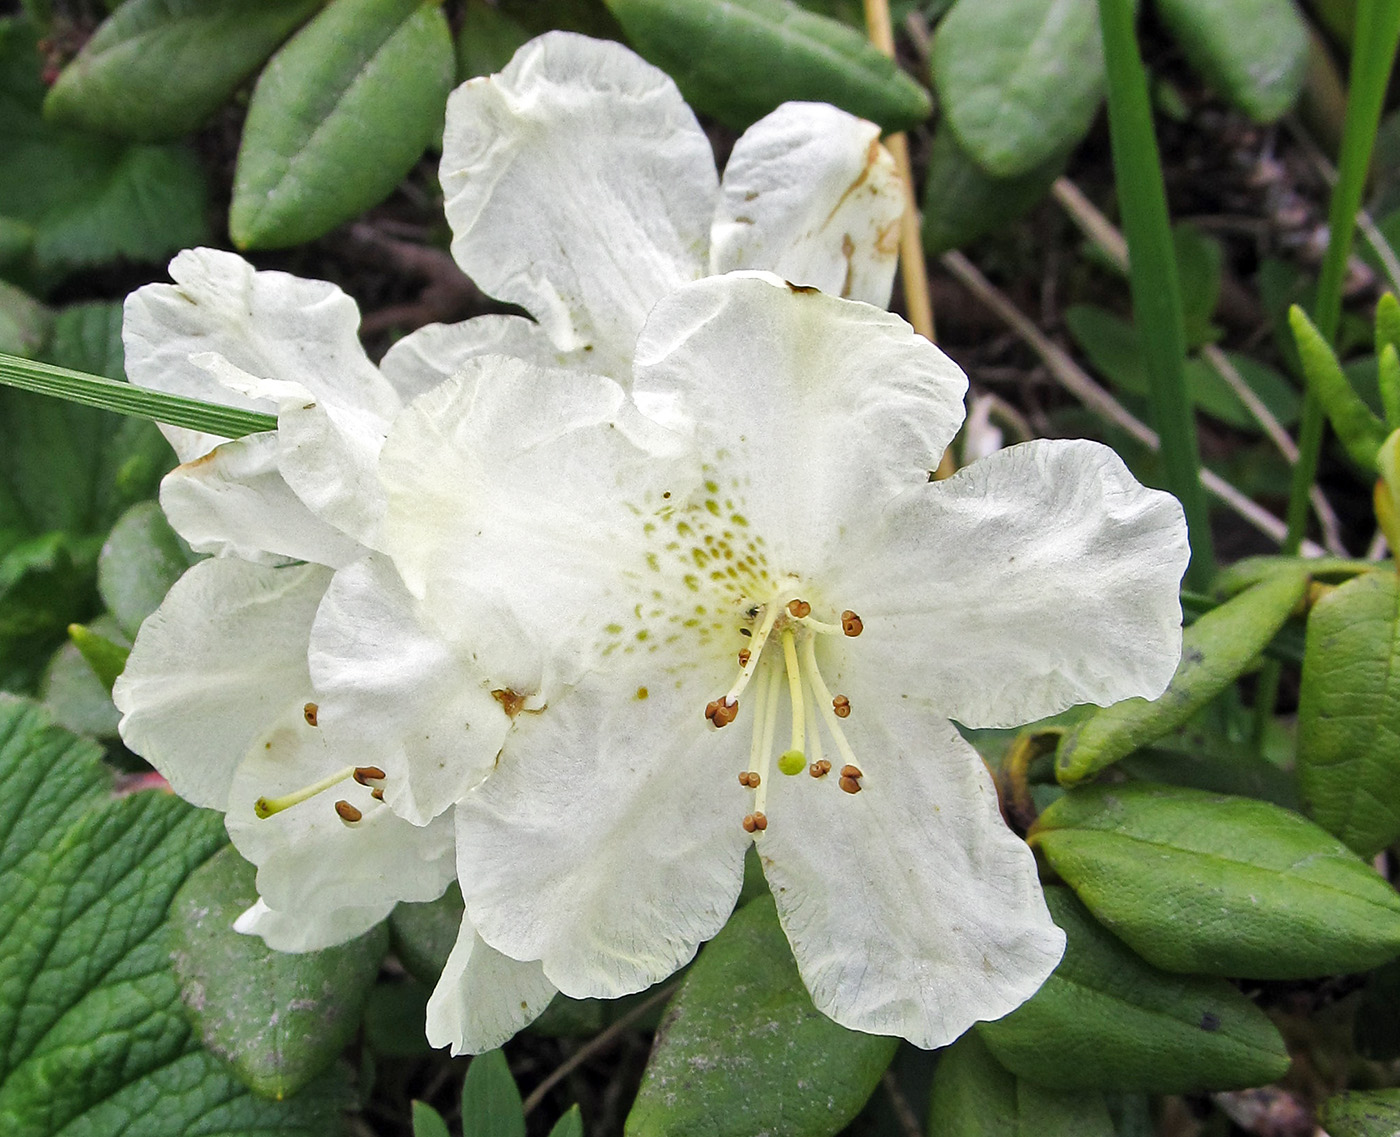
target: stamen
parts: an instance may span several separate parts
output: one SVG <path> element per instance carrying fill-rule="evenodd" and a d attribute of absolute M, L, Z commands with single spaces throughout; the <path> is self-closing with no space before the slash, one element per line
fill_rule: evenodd
<path fill-rule="evenodd" d="M 818 704 L 823 714 L 823 718 L 843 759 L 851 765 L 857 760 L 845 736 L 835 710 L 835 700 L 826 686 L 817 665 L 814 640 L 809 638 L 803 641 L 803 660 L 808 672 L 808 680 L 812 687 L 818 694 Z"/>
<path fill-rule="evenodd" d="M 733 722 L 738 712 L 738 700 L 727 698 L 713 700 L 706 705 L 705 716 L 716 728 L 721 728 Z"/>
<path fill-rule="evenodd" d="M 740 667 L 747 667 L 752 654 L 749 648 L 744 648 L 739 650 L 738 655 L 738 660 Z"/>
<path fill-rule="evenodd" d="M 751 771 L 744 771 L 739 774 L 739 781 L 742 786 L 749 788 L 757 788 L 761 783 L 760 775 Z"/>
<path fill-rule="evenodd" d="M 254 804 L 254 813 L 260 818 L 265 819 L 302 802 L 334 786 L 355 774 L 356 767 L 350 766 L 299 790 L 276 798 L 259 797 Z"/>
<path fill-rule="evenodd" d="M 367 786 L 376 781 L 383 781 L 386 777 L 385 771 L 375 766 L 363 766 L 355 768 L 352 776 L 357 783 Z"/>
<path fill-rule="evenodd" d="M 823 759 L 812 764 L 809 768 L 809 774 L 814 778 L 819 778 L 824 776 L 829 773 L 832 767 L 831 762 Z"/>
<path fill-rule="evenodd" d="M 764 645 L 774 626 L 779 610 L 776 604 L 771 603 L 766 606 L 764 618 L 754 638 L 754 642 L 748 652 L 748 659 L 741 658 L 741 671 L 735 682 L 720 702 L 730 705 L 735 704 L 751 679 L 761 657 Z M 748 629 L 740 629 L 742 633 Z M 707 709 L 707 718 L 710 717 Z"/>
<path fill-rule="evenodd" d="M 303 711 L 305 720 L 308 725 L 314 727 L 318 726 L 318 704 L 314 702 L 307 702 L 304 706 Z"/>
<path fill-rule="evenodd" d="M 789 613 L 795 618 L 801 619 L 809 616 L 811 611 L 811 607 L 809 603 L 804 600 L 798 599 L 794 599 L 787 606 Z"/>
<path fill-rule="evenodd" d="M 805 763 L 804 747 L 805 741 L 805 714 L 801 674 L 796 648 L 795 637 L 791 629 L 784 628 L 781 639 L 787 675 L 791 708 L 791 741 L 789 750 L 782 755 L 778 767 L 785 773 L 794 774 L 800 771 Z"/>
<path fill-rule="evenodd" d="M 850 794 L 855 794 L 861 791 L 860 779 L 863 775 L 859 768 L 850 764 L 842 766 L 840 772 L 839 785 L 842 790 Z"/>
<path fill-rule="evenodd" d="M 776 666 L 769 665 L 764 685 L 765 709 L 762 733 L 759 737 L 757 761 L 750 764 L 761 777 L 754 796 L 754 808 L 756 813 L 761 813 L 765 807 L 768 784 L 768 775 L 773 745 L 779 702 L 779 687 L 781 676 Z"/>
<path fill-rule="evenodd" d="M 768 823 L 766 816 L 759 810 L 745 816 L 741 823 L 744 830 L 749 833 L 761 832 L 767 829 Z"/>
<path fill-rule="evenodd" d="M 339 818 L 349 826 L 359 822 L 363 816 L 362 811 L 347 801 L 343 800 L 337 800 L 334 807 Z"/>
<path fill-rule="evenodd" d="M 844 634 L 849 637 L 858 637 L 863 630 L 863 623 L 858 615 L 853 611 L 848 609 L 841 613 L 841 624 Z"/>
<path fill-rule="evenodd" d="M 849 699 L 844 695 L 838 694 L 832 699 L 833 709 L 833 713 L 838 717 L 843 719 L 849 717 L 851 710 Z"/>

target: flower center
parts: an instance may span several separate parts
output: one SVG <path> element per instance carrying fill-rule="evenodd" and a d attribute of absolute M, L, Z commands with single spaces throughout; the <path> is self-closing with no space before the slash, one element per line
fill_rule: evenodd
<path fill-rule="evenodd" d="M 753 791 L 752 811 L 743 817 L 743 829 L 756 835 L 767 829 L 766 803 L 769 775 L 774 762 L 775 734 L 785 675 L 792 728 L 788 747 L 775 759 L 779 772 L 792 777 L 805 769 L 813 779 L 824 779 L 834 767 L 823 755 L 823 727 L 842 761 L 837 784 L 849 794 L 859 793 L 863 775 L 841 724 L 852 712 L 848 697 L 831 693 L 821 674 L 815 651 L 817 637 L 824 635 L 858 636 L 864 628 L 858 615 L 847 609 L 836 624 L 813 617 L 810 603 L 786 589 L 762 605 L 749 609 L 750 618 L 759 622 L 750 634 L 751 644 L 738 652 L 739 674 L 727 693 L 706 705 L 705 716 L 716 729 L 732 723 L 738 714 L 740 697 L 753 685 L 753 722 L 749 765 L 739 776 L 740 784 Z M 778 651 L 764 650 L 776 640 Z"/>

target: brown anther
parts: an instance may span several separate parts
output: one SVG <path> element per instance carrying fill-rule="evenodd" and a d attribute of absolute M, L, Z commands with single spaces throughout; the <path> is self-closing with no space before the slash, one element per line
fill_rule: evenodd
<path fill-rule="evenodd" d="M 318 704 L 314 702 L 308 702 L 304 705 L 303 712 L 305 720 L 309 726 L 316 727 L 318 724 Z"/>
<path fill-rule="evenodd" d="M 739 705 L 737 700 L 717 699 L 708 703 L 705 709 L 705 716 L 717 729 L 733 722 L 737 715 Z"/>
<path fill-rule="evenodd" d="M 746 667 L 751 658 L 751 653 L 750 649 L 744 648 L 739 650 L 738 655 L 738 662 L 741 667 Z"/>
<path fill-rule="evenodd" d="M 830 761 L 823 759 L 814 763 L 809 766 L 809 774 L 814 778 L 819 778 L 825 776 L 832 769 Z"/>
<path fill-rule="evenodd" d="M 861 786 L 859 782 L 855 777 L 843 776 L 839 780 L 839 785 L 842 790 L 849 794 L 855 794 L 860 792 Z"/>
<path fill-rule="evenodd" d="M 361 820 L 363 815 L 361 811 L 349 802 L 344 800 L 337 800 L 334 805 L 335 810 L 341 820 L 349 824 L 357 823 Z"/>
<path fill-rule="evenodd" d="M 371 795 L 375 800 L 383 802 L 384 798 L 384 790 L 381 788 L 373 788 L 371 791 Z"/>
<path fill-rule="evenodd" d="M 849 716 L 851 712 L 851 707 L 848 697 L 839 693 L 833 699 L 833 710 L 836 716 L 843 719 Z"/>
<path fill-rule="evenodd" d="M 504 689 L 497 689 L 490 692 L 492 696 L 502 707 L 507 715 L 513 719 L 520 713 L 526 700 L 526 696 L 512 690 Z"/>
<path fill-rule="evenodd" d="M 795 618 L 803 618 L 809 615 L 811 611 L 811 607 L 809 603 L 800 599 L 794 599 L 787 606 L 789 613 Z"/>
<path fill-rule="evenodd" d="M 741 785 L 750 788 L 755 788 L 759 786 L 761 780 L 759 774 L 749 771 L 744 771 L 739 774 L 739 781 Z"/>
<path fill-rule="evenodd" d="M 741 823 L 744 830 L 749 833 L 755 832 L 757 828 L 757 823 L 755 815 L 749 814 L 744 817 Z"/>
<path fill-rule="evenodd" d="M 848 777 L 858 779 L 864 775 L 858 767 L 848 764 L 843 766 L 839 772 L 842 777 Z"/>
<path fill-rule="evenodd" d="M 755 829 L 759 831 L 764 831 L 768 826 L 768 822 L 765 814 L 761 812 L 755 812 L 752 816 L 754 823 Z"/>
<path fill-rule="evenodd" d="M 383 770 L 374 766 L 362 766 L 355 769 L 353 775 L 354 780 L 361 785 L 368 785 L 373 781 L 381 781 L 387 776 Z"/>
<path fill-rule="evenodd" d="M 863 623 L 858 615 L 854 611 L 846 610 L 841 613 L 841 623 L 844 634 L 849 637 L 859 636 L 863 630 Z"/>

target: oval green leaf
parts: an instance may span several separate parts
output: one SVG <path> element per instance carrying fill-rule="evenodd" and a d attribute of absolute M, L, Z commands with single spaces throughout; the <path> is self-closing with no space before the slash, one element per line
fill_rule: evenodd
<path fill-rule="evenodd" d="M 463 1085 L 461 1103 L 464 1137 L 524 1137 L 526 1130 L 522 1099 L 504 1054 L 499 1048 L 478 1055 L 471 1060 Z"/>
<path fill-rule="evenodd" d="M 907 129 L 927 119 L 933 107 L 927 91 L 871 45 L 861 33 L 834 20 L 809 12 L 786 0 L 606 0 L 636 51 L 672 76 L 693 107 L 737 128 L 745 127 L 787 100 L 823 100 L 879 124 L 888 131 Z"/>
<path fill-rule="evenodd" d="M 227 1059 L 252 1091 L 277 1100 L 292 1095 L 333 1064 L 358 1028 L 363 1005 L 387 949 L 387 933 L 381 926 L 346 944 L 318 952 L 292 955 L 271 950 L 257 937 L 234 932 L 233 921 L 256 900 L 255 870 L 230 846 L 192 873 L 171 905 L 172 959 L 183 997 L 209 1049 Z"/>
<path fill-rule="evenodd" d="M 435 2 L 421 0 L 334 0 L 274 55 L 255 87 L 239 152 L 229 222 L 231 238 L 240 249 L 279 247 L 312 240 L 385 198 L 398 184 L 440 129 L 455 70 L 454 48 L 446 21 Z"/>
<path fill-rule="evenodd" d="M 196 559 L 189 547 L 169 525 L 157 502 L 145 501 L 132 506 L 117 520 L 98 557 L 98 589 L 104 603 L 128 636 L 134 637 L 141 624 L 159 605 L 172 585 Z"/>
<path fill-rule="evenodd" d="M 1152 964 L 1169 971 L 1266 979 L 1295 979 L 1366 970 L 1400 954 L 1400 896 L 1379 874 L 1323 829 L 1299 815 L 1264 802 L 1174 787 L 1129 785 L 1088 787 L 1067 794 L 1043 812 L 1027 838 L 1103 924 Z"/>
<path fill-rule="evenodd" d="M 1394 571 L 1377 571 L 1358 576 L 1317 600 L 1308 619 L 1298 717 L 1298 776 L 1305 809 L 1316 821 L 1361 855 L 1370 857 L 1400 837 L 1400 584 Z"/>
<path fill-rule="evenodd" d="M 762 896 L 737 911 L 695 962 L 661 1025 L 638 1095 L 625 1127 L 627 1137 L 741 1137 L 767 1131 L 797 1137 L 822 1137 L 839 1132 L 861 1109 L 894 1055 L 897 1039 L 849 1031 L 816 1010 L 800 978 L 771 896 Z"/>
<path fill-rule="evenodd" d="M 54 121 L 99 133 L 141 141 L 174 139 L 201 126 L 266 59 L 287 36 L 317 10 L 321 0 L 128 0 L 107 19 L 59 76 L 44 102 L 45 115 Z"/>
<path fill-rule="evenodd" d="M 1067 888 L 1046 888 L 1049 911 L 1068 936 L 1065 956 L 1053 974 L 1030 1000 L 1001 1020 L 978 1024 L 976 1031 L 999 1061 L 1020 1076 L 1051 1087 L 1165 1093 L 1180 1093 L 1239 1088 L 1272 1082 L 1286 1071 L 1289 1061 L 1283 1039 L 1265 1015 L 1225 980 L 1167 974 L 1145 963 L 1094 921 Z"/>
<path fill-rule="evenodd" d="M 1276 573 L 1203 615 L 1184 632 L 1182 659 L 1165 693 L 1155 702 L 1133 697 L 1096 712 L 1062 738 L 1056 757 L 1056 774 L 1062 785 L 1075 785 L 1187 721 L 1231 683 L 1267 645 L 1302 598 L 1309 578 L 1300 566 L 1293 571 Z"/>
<path fill-rule="evenodd" d="M 1331 1137 L 1393 1137 L 1400 1132 L 1400 1089 L 1387 1089 L 1378 1091 L 1341 1093 L 1327 1100 L 1322 1109 L 1320 1120 Z"/>
<path fill-rule="evenodd" d="M 942 109 L 971 157 L 990 175 L 1003 179 L 1019 176 L 1070 150 L 1086 133 L 1102 99 L 1105 75 L 1096 0 L 960 0 L 939 25 L 932 47 L 932 75 Z"/>
<path fill-rule="evenodd" d="M 970 1031 L 940 1055 L 931 1092 L 928 1131 L 932 1135 L 956 1134 L 960 1137 L 1114 1137 L 1115 1131 L 1102 1094 L 1057 1091 L 1017 1077 L 999 1064 L 976 1031 Z"/>

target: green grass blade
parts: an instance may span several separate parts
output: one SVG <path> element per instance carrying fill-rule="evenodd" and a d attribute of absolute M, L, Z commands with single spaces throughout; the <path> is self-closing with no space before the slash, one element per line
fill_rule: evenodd
<path fill-rule="evenodd" d="M 1107 71 L 1110 132 L 1114 168 L 1124 232 L 1128 243 L 1134 319 L 1144 350 L 1151 383 L 1150 395 L 1154 424 L 1160 434 L 1167 486 L 1181 501 L 1186 515 L 1193 554 L 1186 576 L 1188 587 L 1205 590 L 1214 572 L 1214 562 L 1205 495 L 1200 483 L 1200 464 L 1192 405 L 1184 380 L 1185 339 L 1179 281 L 1146 75 L 1136 40 L 1132 0 L 1098 0 Z"/>
<path fill-rule="evenodd" d="M 0 384 L 115 412 L 208 433 L 230 439 L 277 429 L 277 418 L 273 415 L 249 411 L 170 394 L 69 369 L 0 353 Z"/>

